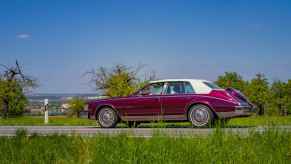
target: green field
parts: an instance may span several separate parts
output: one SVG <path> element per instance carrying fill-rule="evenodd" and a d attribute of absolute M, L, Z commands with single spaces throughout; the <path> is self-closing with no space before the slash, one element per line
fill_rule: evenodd
<path fill-rule="evenodd" d="M 171 163 L 175 164 L 196 163 L 239 163 L 243 164 L 248 163 L 291 163 L 291 133 L 279 132 L 275 130 L 270 130 L 263 133 L 257 133 L 253 132 L 247 137 L 243 137 L 233 134 L 224 134 L 218 128 L 216 132 L 207 137 L 186 137 L 182 138 L 178 137 L 168 137 L 162 134 L 157 134 L 151 138 L 135 138 L 124 135 L 114 136 L 109 137 L 107 136 L 82 137 L 78 136 L 61 136 L 55 135 L 43 137 L 35 135 L 28 138 L 24 132 L 19 131 L 17 137 L 0 137 L 0 163 L 57 163 L 61 164 L 78 163 L 82 164 L 91 163 L 98 163 L 102 164 L 107 163 L 146 163 Z"/>
<path fill-rule="evenodd" d="M 257 117 L 253 116 L 253 117 L 240 118 L 236 118 L 232 119 L 227 123 L 227 127 L 250 127 L 264 125 L 291 125 L 291 116 L 284 116 L 286 117 L 278 116 L 273 116 Z M 87 119 L 85 118 L 71 118 L 63 116 L 50 116 L 49 119 L 49 124 L 47 125 L 57 125 L 55 126 L 67 125 L 78 126 L 76 125 L 87 126 L 94 126 L 96 125 L 96 121 Z M 44 125 L 44 121 L 42 117 L 22 116 L 24 117 L 17 117 L 13 118 L 3 119 L 0 118 L 0 126 L 3 125 Z M 160 122 L 158 123 L 148 123 L 142 124 L 138 127 L 146 127 L 144 128 L 151 127 L 189 127 L 192 125 L 191 124 L 187 122 L 175 123 L 166 123 Z M 125 127 L 124 123 L 117 126 L 121 127 Z"/>
<path fill-rule="evenodd" d="M 70 125 L 75 126 L 79 125 L 94 126 L 96 125 L 96 122 L 94 120 L 90 120 L 85 118 L 72 118 L 64 116 L 50 116 L 49 119 L 49 123 L 48 125 L 62 126 L 63 125 L 69 126 Z M 31 116 L 23 116 L 19 117 L 3 119 L 0 119 L 0 125 L 45 125 L 44 123 L 44 119 L 43 117 Z"/>
<path fill-rule="evenodd" d="M 234 127 L 239 126 L 251 126 L 268 125 L 291 125 L 291 116 L 256 116 L 258 117 L 255 116 L 251 117 L 239 118 L 231 119 L 228 124 L 229 125 Z"/>

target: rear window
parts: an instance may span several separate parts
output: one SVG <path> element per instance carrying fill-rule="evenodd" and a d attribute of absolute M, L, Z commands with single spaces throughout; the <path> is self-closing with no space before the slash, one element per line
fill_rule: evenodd
<path fill-rule="evenodd" d="M 202 82 L 210 88 L 213 89 L 222 89 L 220 87 L 215 84 L 211 82 Z"/>

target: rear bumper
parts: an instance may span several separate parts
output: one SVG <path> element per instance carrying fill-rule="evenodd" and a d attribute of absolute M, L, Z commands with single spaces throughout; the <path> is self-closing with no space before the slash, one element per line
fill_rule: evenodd
<path fill-rule="evenodd" d="M 218 117 L 222 119 L 228 118 L 241 117 L 247 117 L 251 115 L 252 113 L 253 108 L 249 106 L 237 106 L 234 111 L 224 112 L 217 112 Z"/>

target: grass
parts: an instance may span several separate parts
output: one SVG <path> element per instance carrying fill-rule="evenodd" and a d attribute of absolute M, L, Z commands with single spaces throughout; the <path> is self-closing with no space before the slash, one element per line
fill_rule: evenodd
<path fill-rule="evenodd" d="M 162 134 L 157 134 L 151 138 L 134 138 L 123 135 L 109 137 L 107 136 L 97 135 L 93 137 L 67 136 L 61 136 L 55 135 L 43 137 L 35 135 L 27 137 L 24 131 L 18 131 L 17 137 L 0 137 L 0 163 L 57 163 L 61 164 L 74 163 L 86 164 L 87 163 L 141 163 L 139 164 L 148 163 L 184 163 L 216 163 L 220 164 L 229 163 L 240 163 L 244 164 L 251 163 L 291 163 L 291 134 L 286 132 L 281 132 L 274 130 L 269 130 L 263 133 L 251 132 L 249 136 L 243 137 L 231 133 L 226 134 L 217 129 L 216 132 L 206 137 L 197 137 L 193 138 L 189 137 L 183 138 L 178 137 L 176 138 L 166 136 Z"/>
<path fill-rule="evenodd" d="M 260 126 L 287 125 L 291 125 L 291 116 L 251 116 L 253 117 L 248 117 L 236 118 L 230 119 L 228 123 L 227 123 L 225 127 L 229 127 L 229 128 L 233 127 L 238 128 L 251 127 Z M 174 122 L 170 123 L 160 122 L 158 123 L 149 123 L 140 125 L 139 127 L 149 128 L 152 127 L 159 127 L 176 128 L 191 127 L 191 123 L 189 122 Z"/>
<path fill-rule="evenodd" d="M 233 126 L 252 126 L 275 125 L 291 125 L 291 116 L 253 116 L 251 117 L 239 118 L 231 119 L 228 125 Z"/>
<path fill-rule="evenodd" d="M 86 118 L 72 118 L 64 116 L 50 116 L 48 125 L 54 125 L 59 126 L 64 125 L 69 126 L 78 125 L 95 126 L 96 124 L 97 123 L 93 120 L 90 120 Z M 44 123 L 44 119 L 43 117 L 29 116 L 22 116 L 18 117 L 5 119 L 1 119 L 0 117 L 0 125 L 45 125 Z"/>
<path fill-rule="evenodd" d="M 251 116 L 253 117 L 237 118 L 232 119 L 228 122 L 227 127 L 251 127 L 255 126 L 274 125 L 291 125 L 291 116 L 259 116 L 261 117 Z M 49 119 L 49 124 L 47 125 L 53 125 L 60 126 L 64 125 L 69 126 L 96 126 L 96 121 L 87 119 L 88 118 L 71 118 L 64 116 L 50 116 Z M 28 116 L 24 116 L 22 117 L 17 117 L 13 118 L 3 119 L 0 118 L 0 126 L 3 125 L 45 125 L 44 122 L 43 117 Z M 191 124 L 189 122 L 171 123 L 160 122 L 158 123 L 145 123 L 140 125 L 139 127 L 148 128 L 159 127 L 176 128 L 187 127 L 191 127 Z M 126 125 L 124 124 L 119 124 L 118 127 L 126 127 Z"/>

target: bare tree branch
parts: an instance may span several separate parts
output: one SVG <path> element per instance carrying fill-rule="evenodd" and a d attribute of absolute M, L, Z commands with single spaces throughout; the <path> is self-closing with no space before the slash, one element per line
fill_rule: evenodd
<path fill-rule="evenodd" d="M 13 81 L 17 81 L 23 88 L 24 89 L 35 88 L 37 85 L 37 80 L 29 76 L 24 75 L 21 67 L 18 61 L 16 60 L 15 64 L 16 66 L 14 67 L 10 66 L 12 67 L 5 66 L 7 65 L 0 64 L 5 70 L 3 74 L 2 73 L 0 77 L 2 80 Z"/>

